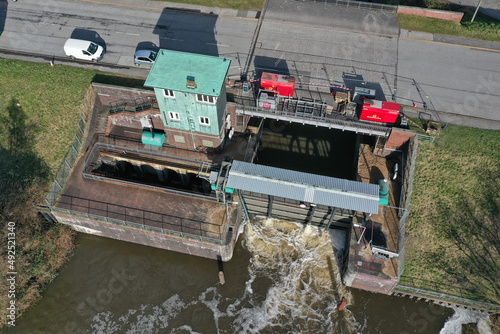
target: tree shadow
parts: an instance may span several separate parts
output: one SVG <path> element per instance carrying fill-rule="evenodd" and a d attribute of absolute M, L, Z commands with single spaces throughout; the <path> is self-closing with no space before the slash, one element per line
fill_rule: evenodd
<path fill-rule="evenodd" d="M 18 100 L 12 99 L 6 109 L 0 111 L 0 194 L 0 213 L 9 215 L 9 211 L 12 206 L 18 204 L 19 200 L 33 193 L 27 191 L 37 182 L 41 182 L 45 185 L 50 175 L 48 166 L 37 154 L 34 147 L 35 143 L 34 138 L 36 131 L 36 126 L 29 121 Z"/>
<path fill-rule="evenodd" d="M 478 298 L 498 304 L 500 303 L 500 263 L 500 231 L 498 227 L 500 223 L 500 206 L 499 197 L 500 181 L 494 171 L 477 171 L 483 174 L 481 179 L 488 183 L 488 186 L 477 187 L 485 189 L 484 193 L 474 196 L 464 195 L 456 206 L 441 209 L 442 213 L 448 217 L 447 223 L 441 226 L 441 233 L 455 245 L 457 253 L 455 258 L 443 259 L 442 264 L 444 269 L 452 279 L 469 290 L 473 291 Z"/>

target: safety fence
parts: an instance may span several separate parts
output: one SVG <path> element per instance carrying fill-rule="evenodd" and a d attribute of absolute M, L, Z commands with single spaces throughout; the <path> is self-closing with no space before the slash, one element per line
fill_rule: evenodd
<path fill-rule="evenodd" d="M 53 205 L 57 199 L 58 196 L 63 189 L 66 181 L 70 175 L 74 165 L 79 156 L 80 149 L 85 140 L 87 123 L 87 120 L 93 108 L 94 94 L 91 87 L 88 91 L 83 104 L 83 110 L 80 114 L 80 119 L 79 119 L 74 139 L 69 149 L 69 151 L 62 164 L 53 183 L 50 188 L 45 200 L 49 205 Z"/>
<path fill-rule="evenodd" d="M 297 1 L 306 2 L 323 3 L 329 5 L 342 6 L 360 9 L 364 9 L 379 10 L 384 11 L 397 12 L 398 6 L 368 2 L 352 0 L 295 0 Z"/>
<path fill-rule="evenodd" d="M 409 213 L 410 203 L 410 197 L 413 190 L 413 185 L 415 172 L 419 138 L 417 136 L 410 140 L 406 156 L 403 151 L 402 161 L 403 165 L 401 199 L 398 211 L 399 221 L 398 255 L 398 278 L 400 278 L 404 271 L 405 252 L 406 232 L 406 226 Z"/>
<path fill-rule="evenodd" d="M 478 300 L 478 296 L 473 290 L 465 289 L 460 287 L 447 284 L 442 284 L 417 278 L 409 277 L 404 276 L 400 279 L 399 283 L 394 289 L 393 294 L 401 294 L 419 298 L 424 298 L 439 303 L 444 303 L 453 304 L 496 313 L 500 313 L 500 305 Z M 447 291 L 447 293 L 443 293 L 438 291 Z M 419 288 L 414 287 L 419 285 Z"/>
<path fill-rule="evenodd" d="M 301 113 L 289 112 L 276 109 L 269 109 L 257 107 L 253 107 L 240 104 L 236 104 L 236 113 L 242 115 L 246 115 L 255 117 L 268 118 L 285 121 L 311 125 L 339 129 L 345 131 L 345 130 L 368 135 L 376 135 L 386 137 L 390 136 L 391 128 L 363 123 L 339 114 L 338 115 L 318 116 L 307 113 Z"/>
<path fill-rule="evenodd" d="M 85 200 L 87 204 L 80 203 L 72 205 L 67 208 L 56 207 L 44 205 L 38 205 L 38 209 L 43 212 L 68 215 L 74 218 L 83 218 L 96 221 L 100 221 L 165 234 L 217 244 L 225 244 L 226 238 L 225 238 L 228 227 L 223 230 L 222 226 L 212 224 L 169 215 L 163 215 L 149 211 L 89 200 Z M 70 203 L 77 200 L 65 196 L 65 201 Z M 210 230 L 212 228 L 216 229 L 214 231 Z"/>

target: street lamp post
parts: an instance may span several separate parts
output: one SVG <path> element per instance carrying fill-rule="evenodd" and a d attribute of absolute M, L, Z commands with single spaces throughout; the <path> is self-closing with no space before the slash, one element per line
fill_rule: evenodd
<path fill-rule="evenodd" d="M 479 8 L 483 0 L 480 0 L 478 4 L 471 20 L 471 24 L 473 22 L 475 18 Z"/>

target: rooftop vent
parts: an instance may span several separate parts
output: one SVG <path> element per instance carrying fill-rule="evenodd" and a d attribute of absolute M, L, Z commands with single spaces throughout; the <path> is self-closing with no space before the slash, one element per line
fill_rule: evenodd
<path fill-rule="evenodd" d="M 187 76 L 187 79 L 186 88 L 194 89 L 197 88 L 196 81 L 195 82 L 195 77 L 193 76 Z"/>

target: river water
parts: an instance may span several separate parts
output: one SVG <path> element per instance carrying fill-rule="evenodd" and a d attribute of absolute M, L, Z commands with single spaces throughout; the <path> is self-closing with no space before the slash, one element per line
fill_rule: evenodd
<path fill-rule="evenodd" d="M 265 220 L 250 223 L 240 237 L 232 260 L 224 264 L 225 284 L 220 284 L 218 274 L 219 268 L 216 261 L 89 235 L 80 234 L 76 251 L 72 259 L 46 291 L 42 300 L 18 320 L 16 327 L 9 328 L 5 333 L 104 333 L 108 334 L 127 333 L 366 333 L 438 333 L 447 324 L 442 333 L 459 333 L 459 324 L 462 319 L 476 315 L 456 313 L 452 310 L 421 301 L 370 293 L 345 287 L 340 284 L 336 262 L 336 251 L 342 247 L 344 232 L 336 230 L 328 232 L 304 225 Z M 350 302 L 344 311 L 338 311 L 336 306 L 344 295 Z"/>

